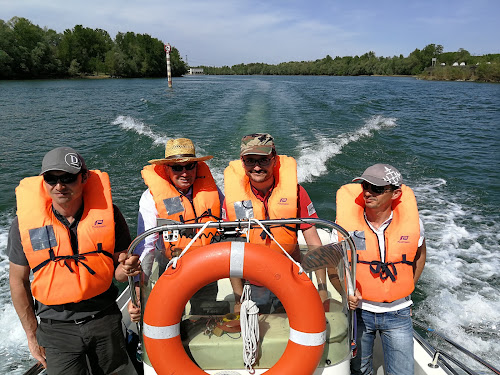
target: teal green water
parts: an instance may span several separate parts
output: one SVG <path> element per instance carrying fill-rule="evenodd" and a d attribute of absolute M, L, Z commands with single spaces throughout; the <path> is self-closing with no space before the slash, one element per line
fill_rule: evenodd
<path fill-rule="evenodd" d="M 15 213 L 14 189 L 22 177 L 38 174 L 42 157 L 51 148 L 63 145 L 74 147 L 83 155 L 90 167 L 105 170 L 110 174 L 115 203 L 121 208 L 131 228 L 135 233 L 138 200 L 145 187 L 139 173 L 149 159 L 162 157 L 166 140 L 176 137 L 192 138 L 200 155 L 215 155 L 209 164 L 219 186 L 223 188 L 223 170 L 229 161 L 238 157 L 240 137 L 248 133 L 269 132 L 275 137 L 278 152 L 297 158 L 299 179 L 310 195 L 321 218 L 335 220 L 335 191 L 373 163 L 386 162 L 394 165 L 402 172 L 405 182 L 414 189 L 425 228 L 428 247 L 427 264 L 414 297 L 416 301 L 415 319 L 449 335 L 476 353 L 488 356 L 489 360 L 500 367 L 500 330 L 498 315 L 500 308 L 500 244 L 499 204 L 500 199 L 499 157 L 500 153 L 500 85 L 459 82 L 433 82 L 404 78 L 376 77 L 255 77 L 198 76 L 175 79 L 170 90 L 165 79 L 107 80 L 73 80 L 0 82 L 0 276 L 0 335 L 7 337 L 0 346 L 0 372 L 23 373 L 17 362 L 28 355 L 24 342 L 24 334 L 9 300 L 8 285 L 8 262 L 5 252 L 8 230 Z"/>

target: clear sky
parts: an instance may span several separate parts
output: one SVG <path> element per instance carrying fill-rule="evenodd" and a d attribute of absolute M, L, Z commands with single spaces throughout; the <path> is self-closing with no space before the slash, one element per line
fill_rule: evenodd
<path fill-rule="evenodd" d="M 85 27 L 105 29 L 113 39 L 117 32 L 132 32 L 150 35 L 176 47 L 185 61 L 192 66 L 202 65 L 217 66 L 256 62 L 275 64 L 282 62 L 322 59 L 326 56 L 353 56 L 372 51 L 378 56 L 390 57 L 396 55 L 406 56 L 417 48 L 422 49 L 430 43 L 443 45 L 445 52 L 456 51 L 462 47 L 474 55 L 500 52 L 500 0 L 264 0 L 0 0 L 0 19 L 7 21 L 15 16 L 27 18 L 34 24 L 61 32 L 80 24 Z"/>

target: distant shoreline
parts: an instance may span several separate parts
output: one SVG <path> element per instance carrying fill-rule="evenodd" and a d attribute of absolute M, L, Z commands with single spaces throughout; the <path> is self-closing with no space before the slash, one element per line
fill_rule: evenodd
<path fill-rule="evenodd" d="M 342 76 L 335 76 L 338 77 L 384 77 L 407 78 L 411 78 L 421 80 L 433 81 L 464 82 L 487 83 L 500 83 L 496 81 L 481 81 L 476 77 L 472 77 L 468 79 L 452 79 L 440 78 L 430 75 L 386 75 L 374 74 L 372 75 Z M 69 80 L 80 79 L 96 80 L 111 79 L 123 79 L 124 77 L 117 76 L 113 76 L 108 74 L 100 74 L 98 75 L 85 75 L 70 77 L 35 78 L 36 80 L 69 79 Z M 190 75 L 186 74 L 181 77 L 202 76 L 210 76 L 213 74 L 194 75 Z M 318 75 L 299 75 L 302 76 L 318 77 Z M 260 75 L 263 76 L 285 76 L 283 75 Z M 326 77 L 332 77 L 329 75 L 320 75 Z M 154 77 L 157 78 L 167 78 L 166 76 L 164 77 Z M 250 75 L 240 75 L 243 76 L 252 76 Z M 289 75 L 292 76 L 300 76 L 298 75 Z M 11 79 L 13 80 L 8 81 L 15 81 L 15 79 Z M 134 79 L 132 78 L 127 78 L 128 79 Z M 136 77 L 139 78 L 144 78 L 142 77 Z"/>

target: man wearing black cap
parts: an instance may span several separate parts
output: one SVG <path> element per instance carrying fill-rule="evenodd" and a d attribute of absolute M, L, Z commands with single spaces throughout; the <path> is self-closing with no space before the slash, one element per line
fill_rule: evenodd
<path fill-rule="evenodd" d="M 353 179 L 353 183 L 361 180 L 361 184 L 350 184 L 342 186 L 337 193 L 337 223 L 350 232 L 356 245 L 358 260 L 356 278 L 356 295 L 359 303 L 357 313 L 358 350 L 356 356 L 351 362 L 351 374 L 373 374 L 372 364 L 373 346 L 376 333 L 380 333 L 384 352 L 385 368 L 388 374 L 408 375 L 414 373 L 413 354 L 413 333 L 411 317 L 411 294 L 424 268 L 426 256 L 426 249 L 423 226 L 419 217 L 416 200 L 412 190 L 402 183 L 401 173 L 390 164 L 375 164 L 365 170 L 361 176 Z"/>
<path fill-rule="evenodd" d="M 128 361 L 121 325 L 121 314 L 115 301 L 119 291 L 112 281 L 113 275 L 119 282 L 139 273 L 139 262 L 137 256 L 128 257 L 125 251 L 131 241 L 127 224 L 118 208 L 112 204 L 110 184 L 108 174 L 95 170 L 88 170 L 82 157 L 70 147 L 59 147 L 48 152 L 43 159 L 40 176 L 24 178 L 16 189 L 17 205 L 17 215 L 10 229 L 7 248 L 10 262 L 9 276 L 12 301 L 27 336 L 29 349 L 34 358 L 40 361 L 50 374 L 87 374 L 87 361 L 95 374 L 111 374 L 124 367 Z M 35 313 L 41 319 L 38 325 Z M 34 273 L 30 284 L 30 271 Z"/>

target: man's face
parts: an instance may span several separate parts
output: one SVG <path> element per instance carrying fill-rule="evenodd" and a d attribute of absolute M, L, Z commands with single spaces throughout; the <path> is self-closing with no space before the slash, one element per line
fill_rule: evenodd
<path fill-rule="evenodd" d="M 80 200 L 83 194 L 83 190 L 85 183 L 80 173 L 76 174 L 72 174 L 62 171 L 49 171 L 44 174 L 44 182 L 45 188 L 55 205 L 66 206 L 78 200 Z"/>
<path fill-rule="evenodd" d="M 185 193 L 186 193 L 193 184 L 195 180 L 196 176 L 197 164 L 196 162 L 187 162 L 183 163 L 177 163 L 173 165 L 165 165 L 166 172 L 168 176 L 176 188 Z"/>
<path fill-rule="evenodd" d="M 365 207 L 374 210 L 378 210 L 383 211 L 387 209 L 392 206 L 392 201 L 398 198 L 401 193 L 401 189 L 392 190 L 391 184 L 383 187 L 374 186 L 369 183 L 365 181 L 362 183 L 363 191 L 363 197 L 365 201 Z"/>
<path fill-rule="evenodd" d="M 245 170 L 246 174 L 249 178 L 251 182 L 260 183 L 267 181 L 273 177 L 274 168 L 276 164 L 276 160 L 275 156 L 271 155 L 266 156 L 260 155 L 249 154 L 241 157 L 242 163 Z"/>

